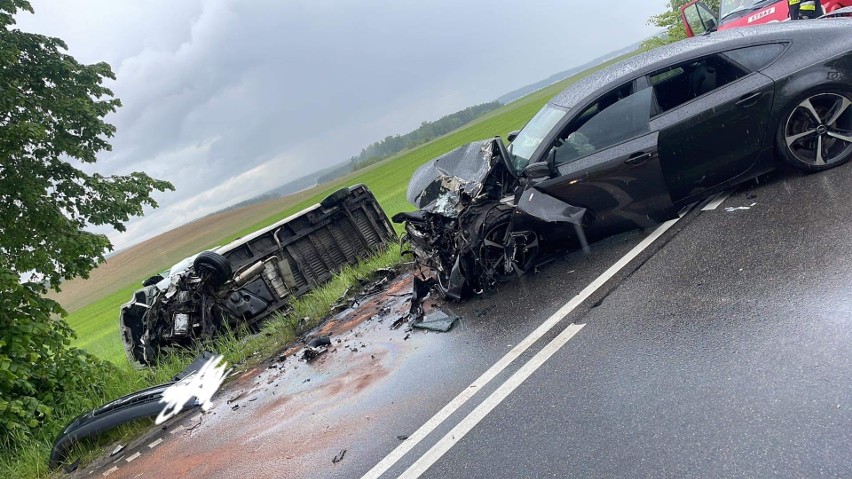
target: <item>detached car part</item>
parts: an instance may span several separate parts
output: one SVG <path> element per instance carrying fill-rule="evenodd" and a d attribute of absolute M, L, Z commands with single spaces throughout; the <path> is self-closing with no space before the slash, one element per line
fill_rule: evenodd
<path fill-rule="evenodd" d="M 206 362 L 214 357 L 213 353 L 205 352 L 169 382 L 133 393 L 113 401 L 97 409 L 81 415 L 74 419 L 58 436 L 51 451 L 49 462 L 49 466 L 52 470 L 58 467 L 67 459 L 67 455 L 73 446 L 83 439 L 95 436 L 126 423 L 143 418 L 157 416 L 162 410 L 164 406 L 160 401 L 165 390 L 180 381 L 200 371 Z M 199 406 L 193 397 L 189 402 L 183 405 L 183 411 Z"/>
<path fill-rule="evenodd" d="M 211 251 L 205 251 L 178 263 L 166 273 L 151 278 L 121 308 L 119 326 L 128 360 L 139 368 L 154 363 L 161 354 L 172 348 L 190 345 L 200 338 L 211 337 L 228 328 L 235 329 L 241 325 L 253 326 L 292 301 L 331 279 L 341 269 L 381 250 L 397 238 L 394 230 L 372 193 L 362 184 L 336 191 L 321 202 L 273 225 Z"/>

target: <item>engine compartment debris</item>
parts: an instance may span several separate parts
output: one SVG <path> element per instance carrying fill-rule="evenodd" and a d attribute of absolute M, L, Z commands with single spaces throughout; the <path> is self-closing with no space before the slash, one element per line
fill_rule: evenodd
<path fill-rule="evenodd" d="M 405 224 L 405 234 L 401 241 L 409 247 L 403 253 L 413 255 L 418 266 L 429 271 L 423 277 L 434 276 L 438 288 L 444 297 L 457 300 L 481 293 L 502 281 L 532 270 L 540 256 L 540 232 L 516 220 L 516 212 L 524 212 L 529 217 L 536 217 L 542 222 L 565 222 L 582 224 L 587 210 L 564 203 L 542 192 L 531 190 L 532 183 L 515 175 L 507 162 L 508 154 L 501 139 L 497 137 L 461 147 L 422 166 L 414 174 L 409 184 L 407 199 L 420 209 L 414 212 L 396 214 L 391 220 Z"/>

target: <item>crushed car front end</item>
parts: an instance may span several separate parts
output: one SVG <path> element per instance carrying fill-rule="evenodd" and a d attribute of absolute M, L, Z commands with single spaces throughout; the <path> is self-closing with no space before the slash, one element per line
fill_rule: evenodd
<path fill-rule="evenodd" d="M 557 222 L 581 223 L 586 210 L 565 204 L 543 193 L 533 194 L 534 182 L 516 172 L 501 138 L 495 138 L 474 142 L 456 149 L 423 165 L 415 172 L 409 185 L 408 200 L 420 210 L 395 215 L 392 221 L 405 224 L 405 241 L 409 246 L 408 253 L 413 254 L 418 265 L 433 271 L 442 294 L 447 298 L 459 300 L 472 294 L 477 294 L 512 276 L 528 272 L 542 256 L 542 239 L 560 235 L 566 240 L 564 231 L 556 226 Z M 559 205 L 543 204 L 553 200 Z"/>

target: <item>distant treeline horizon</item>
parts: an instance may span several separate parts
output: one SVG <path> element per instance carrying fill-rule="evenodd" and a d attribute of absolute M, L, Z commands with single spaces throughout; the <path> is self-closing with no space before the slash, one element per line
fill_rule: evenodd
<path fill-rule="evenodd" d="M 428 142 L 465 125 L 485 114 L 503 106 L 500 102 L 494 101 L 469 107 L 454 113 L 445 116 L 435 121 L 424 121 L 417 129 L 405 134 L 390 135 L 381 140 L 363 148 L 360 154 L 350 158 L 347 165 L 348 169 L 344 173 L 356 171 L 388 158 L 405 150 L 413 148 Z M 318 178 L 318 185 L 341 176 L 341 171 L 337 170 L 328 173 Z"/>

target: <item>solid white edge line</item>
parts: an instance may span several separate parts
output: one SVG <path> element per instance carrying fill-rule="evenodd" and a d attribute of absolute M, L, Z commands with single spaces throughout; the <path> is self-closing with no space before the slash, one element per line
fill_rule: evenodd
<path fill-rule="evenodd" d="M 412 434 L 362 477 L 362 479 L 377 479 L 383 474 L 455 412 L 543 336 L 551 330 L 572 311 L 589 297 L 681 219 L 675 218 L 664 223 L 562 307 L 497 362 Z"/>
<path fill-rule="evenodd" d="M 491 412 L 495 408 L 549 359 L 554 354 L 581 330 L 586 325 L 571 324 L 558 336 L 548 344 L 469 414 L 401 475 L 399 479 L 416 479 L 425 472 Z"/>
<path fill-rule="evenodd" d="M 715 210 L 732 194 L 733 190 L 728 190 L 717 194 L 715 198 L 702 208 L 702 211 L 711 211 Z"/>

